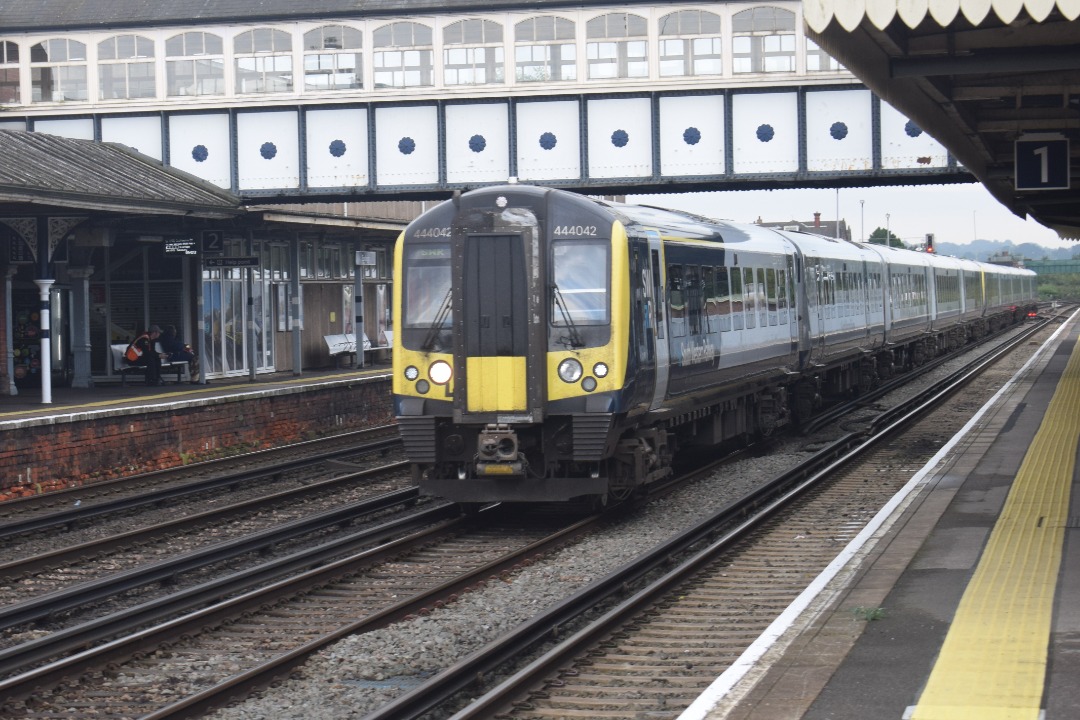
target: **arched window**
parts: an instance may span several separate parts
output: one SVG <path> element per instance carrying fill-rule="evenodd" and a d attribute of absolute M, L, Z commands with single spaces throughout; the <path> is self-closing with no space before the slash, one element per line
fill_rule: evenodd
<path fill-rule="evenodd" d="M 646 21 L 643 17 L 627 13 L 610 13 L 589 20 L 586 26 L 587 46 L 588 79 L 641 78 L 648 76 L 648 46 Z"/>
<path fill-rule="evenodd" d="M 845 69 L 838 61 L 833 58 L 808 37 L 806 40 L 806 70 L 809 72 L 835 72 L 844 71 Z"/>
<path fill-rule="evenodd" d="M 152 98 L 156 96 L 155 50 L 154 42 L 146 37 L 130 34 L 112 36 L 98 43 L 99 100 L 120 99 Z"/>
<path fill-rule="evenodd" d="M 270 28 L 257 28 L 235 36 L 234 43 L 237 93 L 266 93 L 289 92 L 293 89 L 292 35 L 286 32 Z"/>
<path fill-rule="evenodd" d="M 577 81 L 575 22 L 563 18 L 551 16 L 541 16 L 522 21 L 515 25 L 515 47 L 516 81 L 521 82 L 542 82 Z"/>
<path fill-rule="evenodd" d="M 19 57 L 19 47 L 15 42 L 7 41 L 0 41 L 0 104 L 21 104 Z"/>
<path fill-rule="evenodd" d="M 223 41 L 220 36 L 210 33 L 196 31 L 179 34 L 166 40 L 166 75 L 168 96 L 204 96 L 223 95 L 225 91 L 225 62 L 223 52 Z"/>
<path fill-rule="evenodd" d="M 410 22 L 396 22 L 376 28 L 373 35 L 374 53 L 374 78 L 376 87 L 414 87 L 431 86 L 433 82 L 433 60 L 432 29 L 426 25 Z"/>
<path fill-rule="evenodd" d="M 445 85 L 473 85 L 502 83 L 504 79 L 503 27 L 498 23 L 485 20 L 471 19 L 453 23 L 444 28 L 443 34 L 444 50 L 443 65 L 444 81 Z"/>
<path fill-rule="evenodd" d="M 305 90 L 338 90 L 363 88 L 362 76 L 363 72 L 362 58 L 363 36 L 361 30 L 345 25 L 326 25 L 304 33 L 304 74 Z"/>
<path fill-rule="evenodd" d="M 733 16 L 733 73 L 795 72 L 795 14 L 783 9 L 768 7 L 757 7 L 737 13 Z"/>
<path fill-rule="evenodd" d="M 36 103 L 47 102 L 88 101 L 86 55 L 86 45 L 80 42 L 64 38 L 52 38 L 33 45 L 30 52 L 32 91 L 32 102 Z"/>
<path fill-rule="evenodd" d="M 722 74 L 722 58 L 721 17 L 714 13 L 698 10 L 684 10 L 664 16 L 659 20 L 659 70 L 662 77 L 716 75 Z"/>

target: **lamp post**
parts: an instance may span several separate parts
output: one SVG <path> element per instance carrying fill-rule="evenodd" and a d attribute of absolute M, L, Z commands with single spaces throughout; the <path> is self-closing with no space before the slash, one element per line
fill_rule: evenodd
<path fill-rule="evenodd" d="M 865 200 L 860 200 L 860 210 L 861 214 L 860 225 L 860 242 L 866 242 L 865 229 Z"/>
<path fill-rule="evenodd" d="M 885 242 L 887 246 L 891 246 L 891 240 L 890 219 L 891 215 L 888 213 L 886 213 L 886 230 L 887 230 Z"/>

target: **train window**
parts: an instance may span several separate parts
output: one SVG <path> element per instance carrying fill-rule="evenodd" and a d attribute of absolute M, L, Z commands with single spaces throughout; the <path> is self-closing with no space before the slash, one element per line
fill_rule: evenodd
<path fill-rule="evenodd" d="M 607 245 L 592 242 L 560 241 L 553 244 L 551 316 L 551 325 L 605 325 L 609 322 L 608 281 L 609 254 Z"/>
<path fill-rule="evenodd" d="M 713 267 L 702 267 L 701 272 L 701 278 L 703 302 L 703 332 L 708 333 L 715 333 L 719 331 L 719 323 L 716 310 L 715 271 Z"/>
<path fill-rule="evenodd" d="M 743 330 L 744 321 L 743 304 L 742 271 L 737 268 L 731 268 L 731 318 L 732 328 L 736 330 Z"/>
<path fill-rule="evenodd" d="M 746 329 L 751 329 L 757 327 L 757 289 L 755 285 L 754 274 L 753 268 L 743 268 L 743 291 Z"/>
<path fill-rule="evenodd" d="M 790 260 L 787 269 L 780 269 L 778 272 L 778 288 L 780 316 L 780 323 L 783 324 L 790 322 L 788 318 L 788 311 L 794 308 L 791 299 L 791 287 L 792 278 Z"/>
<path fill-rule="evenodd" d="M 718 266 L 715 270 L 715 305 L 720 331 L 725 332 L 732 330 L 731 295 L 728 268 Z"/>
<path fill-rule="evenodd" d="M 668 300 L 669 310 L 669 322 L 672 337 L 684 337 L 687 333 L 687 321 L 685 283 L 682 265 L 670 265 L 667 270 L 669 296 Z"/>
<path fill-rule="evenodd" d="M 778 325 L 778 314 L 777 275 L 775 269 L 770 268 L 765 270 L 766 292 L 768 307 L 768 319 L 770 325 Z"/>
<path fill-rule="evenodd" d="M 702 335 L 702 288 L 700 274 L 700 268 L 696 266 L 685 266 L 685 293 L 688 329 L 689 335 Z"/>
<path fill-rule="evenodd" d="M 449 335 L 452 319 L 451 290 L 451 253 L 449 243 L 408 245 L 404 260 L 404 285 L 402 289 L 403 323 L 404 328 L 436 330 L 443 329 L 438 338 L 431 338 L 439 341 L 438 347 L 450 347 Z"/>

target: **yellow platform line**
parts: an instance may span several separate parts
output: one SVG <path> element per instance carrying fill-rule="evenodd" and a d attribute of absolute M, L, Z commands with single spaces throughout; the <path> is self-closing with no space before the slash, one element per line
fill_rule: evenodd
<path fill-rule="evenodd" d="M 1077 342 L 1042 423 L 1029 448 L 973 576 L 964 593 L 936 663 L 912 716 L 913 720 L 1036 720 L 1040 715 L 1046 671 L 1053 606 L 1063 548 L 1064 534 L 1080 429 L 1080 342 Z"/>

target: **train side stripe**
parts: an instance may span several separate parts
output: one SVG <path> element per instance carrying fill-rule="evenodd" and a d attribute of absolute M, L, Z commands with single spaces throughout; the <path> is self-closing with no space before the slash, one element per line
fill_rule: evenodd
<path fill-rule="evenodd" d="M 1080 346 L 1077 342 L 1042 423 L 1027 452 L 971 580 L 964 593 L 926 687 L 912 716 L 914 720 L 964 719 L 996 720 L 1040 717 L 1056 586 L 1059 574 L 1080 426 Z"/>

